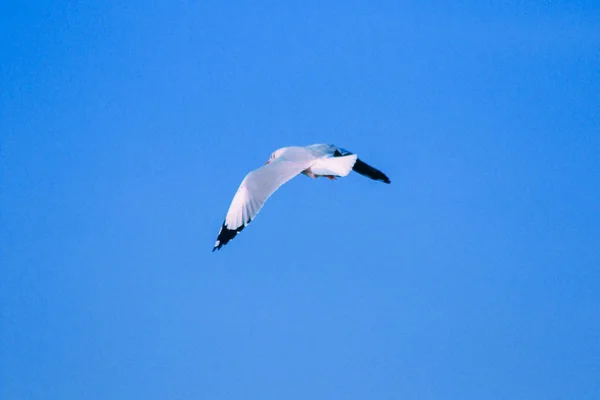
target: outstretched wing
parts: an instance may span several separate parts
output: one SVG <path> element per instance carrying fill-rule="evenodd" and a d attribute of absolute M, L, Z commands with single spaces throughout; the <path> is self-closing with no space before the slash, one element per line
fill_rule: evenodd
<path fill-rule="evenodd" d="M 384 183 L 388 184 L 392 181 L 381 171 L 369 165 L 358 158 L 355 163 L 352 169 L 356 172 L 371 179 L 384 182 Z M 340 157 L 349 155 L 354 154 L 349 151 L 341 148 L 337 148 L 333 153 L 334 157 Z"/>
<path fill-rule="evenodd" d="M 244 178 L 235 195 L 230 206 L 214 246 L 213 251 L 219 249 L 230 241 L 252 221 L 261 209 L 268 198 L 282 185 L 309 167 L 314 161 L 313 157 L 302 160 L 295 159 L 291 160 L 282 156 L 274 160 L 268 164 L 250 173 Z"/>

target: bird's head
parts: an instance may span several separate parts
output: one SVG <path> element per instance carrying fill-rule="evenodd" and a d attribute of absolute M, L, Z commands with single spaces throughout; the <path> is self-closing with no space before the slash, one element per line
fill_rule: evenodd
<path fill-rule="evenodd" d="M 272 153 L 269 160 L 265 163 L 265 165 L 268 164 L 276 159 L 280 157 L 286 148 L 280 148 Z"/>

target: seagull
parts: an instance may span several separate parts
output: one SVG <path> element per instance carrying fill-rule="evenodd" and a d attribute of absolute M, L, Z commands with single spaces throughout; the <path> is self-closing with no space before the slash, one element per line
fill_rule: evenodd
<path fill-rule="evenodd" d="M 220 249 L 230 241 L 254 219 L 261 209 L 268 198 L 282 185 L 301 173 L 311 178 L 323 177 L 334 180 L 338 177 L 346 177 L 352 170 L 371 179 L 389 184 L 390 180 L 385 174 L 360 160 L 357 155 L 331 144 L 315 144 L 306 147 L 296 146 L 281 148 L 272 153 L 269 160 L 261 167 L 249 173 L 242 181 L 233 199 L 225 218 L 212 251 Z"/>

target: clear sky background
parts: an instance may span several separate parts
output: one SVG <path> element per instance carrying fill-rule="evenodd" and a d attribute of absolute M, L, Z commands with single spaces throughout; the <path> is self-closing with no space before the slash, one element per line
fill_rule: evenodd
<path fill-rule="evenodd" d="M 393 1 L 198 2 L 190 1 L 4 2 L 0 9 L 0 258 L 0 399 L 600 399 L 600 5 L 599 1 L 506 3 Z M 210 252 L 234 192 L 247 172 L 262 165 L 277 147 L 331 142 L 351 150 L 391 176 L 391 186 L 353 175 L 335 182 L 298 177 L 272 196 L 253 224 L 219 252 Z"/>

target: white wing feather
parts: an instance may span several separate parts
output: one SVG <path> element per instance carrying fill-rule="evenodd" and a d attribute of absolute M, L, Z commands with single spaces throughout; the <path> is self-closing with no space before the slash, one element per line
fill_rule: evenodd
<path fill-rule="evenodd" d="M 233 199 L 225 219 L 225 224 L 227 228 L 234 229 L 247 224 L 256 216 L 268 198 L 282 185 L 287 182 L 310 166 L 311 162 L 303 162 L 291 161 L 279 158 L 272 162 L 248 174 L 241 183 Z"/>
<path fill-rule="evenodd" d="M 268 198 L 282 185 L 308 168 L 314 163 L 315 157 L 308 152 L 290 151 L 262 167 L 249 173 L 243 180 L 238 189 L 227 212 L 226 217 L 213 250 L 222 247 L 255 218 Z"/>

